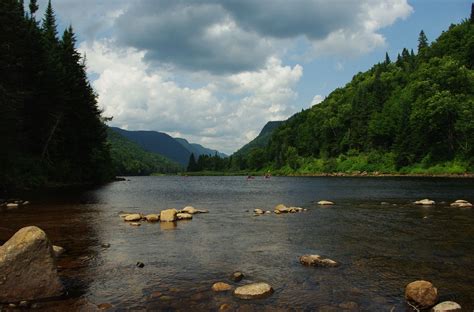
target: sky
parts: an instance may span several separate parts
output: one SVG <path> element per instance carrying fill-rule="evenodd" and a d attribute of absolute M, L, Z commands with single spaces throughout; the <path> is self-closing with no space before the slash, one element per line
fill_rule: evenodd
<path fill-rule="evenodd" d="M 194 0 L 51 0 L 58 20 L 59 32 L 71 24 L 76 32 L 78 50 L 86 56 L 87 74 L 98 96 L 98 103 L 106 116 L 114 119 L 108 124 L 130 130 L 157 130 L 230 154 L 254 138 L 268 121 L 285 119 L 297 112 L 318 104 L 336 88 L 345 86 L 357 72 L 368 70 L 373 64 L 384 60 L 386 51 L 393 60 L 404 47 L 416 50 L 418 34 L 423 29 L 430 41 L 435 39 L 453 23 L 457 23 L 470 16 L 471 0 Z M 40 8 L 36 19 L 41 19 L 47 0 L 39 0 Z"/>

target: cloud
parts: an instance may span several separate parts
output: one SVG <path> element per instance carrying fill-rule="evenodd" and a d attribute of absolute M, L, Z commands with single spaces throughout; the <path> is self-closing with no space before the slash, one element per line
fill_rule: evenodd
<path fill-rule="evenodd" d="M 313 106 L 319 104 L 324 101 L 325 97 L 321 95 L 315 95 L 312 100 L 311 102 L 311 106 Z"/>
<path fill-rule="evenodd" d="M 290 45 L 298 38 L 305 38 L 313 47 L 309 54 L 314 57 L 324 54 L 358 55 L 366 53 L 385 44 L 385 39 L 377 30 L 392 24 L 399 18 L 406 18 L 412 11 L 406 0 L 388 0 L 383 2 L 375 0 L 335 0 L 330 2 L 323 0 L 228 0 L 224 1 L 210 0 L 136 0 L 115 21 L 116 35 L 120 44 L 146 51 L 145 60 L 156 65 L 165 64 L 192 71 L 205 71 L 215 74 L 229 74 L 257 70 L 263 67 L 270 58 L 285 53 L 285 46 Z"/>
<path fill-rule="evenodd" d="M 163 69 L 158 70 L 152 69 L 146 61 L 145 52 L 132 48 L 120 48 L 111 40 L 103 40 L 92 43 L 83 43 L 80 47 L 81 52 L 87 53 L 89 73 L 99 77 L 92 83 L 99 96 L 98 101 L 106 116 L 113 116 L 112 125 L 134 130 L 143 129 L 151 129 L 168 132 L 173 135 L 185 137 L 192 141 L 230 153 L 246 143 L 256 135 L 267 121 L 285 119 L 297 111 L 293 105 L 298 95 L 294 90 L 303 73 L 302 67 L 298 65 L 292 67 L 282 65 L 281 60 L 271 57 L 262 69 L 254 72 L 244 72 L 223 77 L 210 75 L 203 77 L 202 87 L 183 86 L 172 80 L 173 75 Z"/>

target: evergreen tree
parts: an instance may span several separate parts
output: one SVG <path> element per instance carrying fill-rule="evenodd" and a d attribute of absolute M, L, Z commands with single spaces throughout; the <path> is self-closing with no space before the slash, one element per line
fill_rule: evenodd
<path fill-rule="evenodd" d="M 387 65 L 391 63 L 390 56 L 389 58 L 388 52 L 386 52 L 385 57 L 385 65 Z"/>
<path fill-rule="evenodd" d="M 197 165 L 196 160 L 193 152 L 190 156 L 189 163 L 188 161 L 187 171 L 189 172 L 193 172 L 197 171 Z"/>
<path fill-rule="evenodd" d="M 471 24 L 474 24 L 474 3 L 472 3 L 471 8 L 471 13 L 470 20 Z"/>
<path fill-rule="evenodd" d="M 428 47 L 428 40 L 423 30 L 421 30 L 419 35 L 418 42 L 418 53 L 420 53 L 425 49 Z"/>
<path fill-rule="evenodd" d="M 37 0 L 30 0 L 29 7 L 31 18 L 34 18 L 36 11 L 37 13 L 38 8 L 39 8 L 37 4 Z"/>

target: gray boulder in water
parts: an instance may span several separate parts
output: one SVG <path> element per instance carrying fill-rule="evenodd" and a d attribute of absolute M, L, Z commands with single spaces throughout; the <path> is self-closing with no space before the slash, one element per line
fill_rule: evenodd
<path fill-rule="evenodd" d="M 60 296 L 63 293 L 64 289 L 57 273 L 56 262 L 53 247 L 44 231 L 34 225 L 20 229 L 6 243 L 0 247 L 0 302 L 16 302 L 24 300 L 30 300 Z"/>

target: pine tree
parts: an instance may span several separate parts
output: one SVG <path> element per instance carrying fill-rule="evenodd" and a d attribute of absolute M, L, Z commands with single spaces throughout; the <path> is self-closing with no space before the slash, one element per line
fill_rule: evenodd
<path fill-rule="evenodd" d="M 471 24 L 474 24 L 474 3 L 472 3 L 471 9 L 471 13 L 470 20 Z"/>
<path fill-rule="evenodd" d="M 428 40 L 423 30 L 422 29 L 419 35 L 418 42 L 418 53 L 421 53 L 424 49 L 428 47 Z"/>
<path fill-rule="evenodd" d="M 386 51 L 385 60 L 385 64 L 387 65 L 391 63 L 390 57 L 389 56 L 387 52 Z"/>
<path fill-rule="evenodd" d="M 197 165 L 194 154 L 193 152 L 190 156 L 189 163 L 188 161 L 187 171 L 190 172 L 195 172 L 197 169 Z"/>
<path fill-rule="evenodd" d="M 35 14 L 38 9 L 39 8 L 37 4 L 37 0 L 30 0 L 29 8 L 30 12 L 31 18 L 34 18 Z"/>
<path fill-rule="evenodd" d="M 51 44 L 57 42 L 57 30 L 56 19 L 54 11 L 51 4 L 51 0 L 49 0 L 48 3 L 44 18 L 43 17 L 42 29 L 44 36 Z"/>

